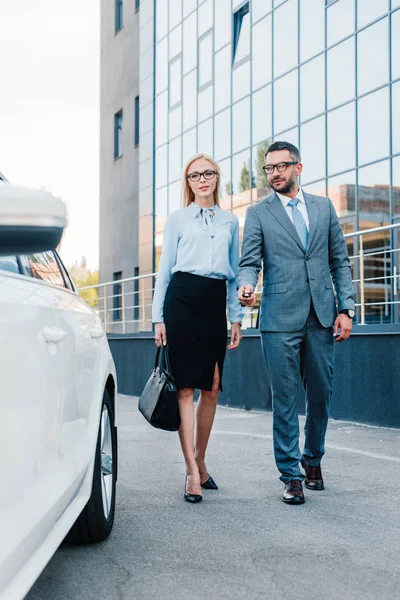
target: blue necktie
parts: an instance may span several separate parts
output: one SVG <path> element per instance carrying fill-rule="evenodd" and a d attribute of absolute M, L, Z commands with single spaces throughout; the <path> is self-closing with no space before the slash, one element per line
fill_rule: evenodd
<path fill-rule="evenodd" d="M 297 207 L 299 201 L 298 197 L 289 201 L 288 204 L 292 209 L 292 214 L 293 220 L 295 227 L 303 246 L 305 250 L 307 250 L 308 240 L 308 236 L 309 234 L 306 223 L 301 213 Z"/>

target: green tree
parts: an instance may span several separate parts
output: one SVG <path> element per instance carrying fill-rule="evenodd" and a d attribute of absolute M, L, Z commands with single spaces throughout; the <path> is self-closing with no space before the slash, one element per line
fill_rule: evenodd
<path fill-rule="evenodd" d="M 247 167 L 246 162 L 243 163 L 243 166 L 241 170 L 241 175 L 239 183 L 239 188 L 240 192 L 242 192 L 246 191 L 255 187 L 254 177 L 250 175 L 250 160 Z"/>
<path fill-rule="evenodd" d="M 91 271 L 87 266 L 86 258 L 82 257 L 80 266 L 76 261 L 68 270 L 70 275 L 77 289 L 84 287 L 95 285 L 98 285 L 99 281 L 99 271 L 97 270 Z M 91 306 L 95 308 L 98 307 L 98 289 L 94 288 L 95 289 L 84 290 L 80 293 L 81 297 Z"/>
<path fill-rule="evenodd" d="M 263 169 L 263 165 L 265 164 L 264 159 L 264 155 L 270 144 L 270 140 L 266 140 L 268 141 L 262 143 L 258 145 L 257 149 L 257 153 L 255 162 L 256 178 L 256 187 L 259 189 L 267 189 L 271 187 L 269 183 L 268 178 Z"/>
<path fill-rule="evenodd" d="M 228 196 L 232 194 L 233 194 L 233 188 L 232 183 L 233 182 L 229 181 L 225 184 L 225 191 Z"/>

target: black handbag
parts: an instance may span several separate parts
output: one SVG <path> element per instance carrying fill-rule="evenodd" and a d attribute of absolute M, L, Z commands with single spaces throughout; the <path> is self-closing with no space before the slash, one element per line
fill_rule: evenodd
<path fill-rule="evenodd" d="M 162 345 L 157 350 L 155 366 L 139 399 L 139 410 L 145 418 L 153 427 L 169 431 L 177 431 L 180 426 L 180 416 L 177 395 L 177 388 L 171 372 L 170 360 L 167 346 Z"/>

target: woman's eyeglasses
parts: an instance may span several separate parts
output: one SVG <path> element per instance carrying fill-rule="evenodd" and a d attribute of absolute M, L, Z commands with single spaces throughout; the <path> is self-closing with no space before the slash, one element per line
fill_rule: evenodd
<path fill-rule="evenodd" d="M 298 164 L 298 161 L 293 161 L 289 162 L 281 162 L 275 165 L 270 164 L 266 165 L 263 166 L 263 169 L 266 174 L 273 174 L 275 167 L 278 172 L 283 172 L 287 170 L 288 165 L 294 165 Z"/>
<path fill-rule="evenodd" d="M 194 172 L 190 173 L 185 177 L 188 179 L 192 182 L 199 182 L 202 176 L 207 180 L 210 180 L 214 178 L 217 174 L 218 173 L 214 170 L 209 169 L 203 172 Z"/>

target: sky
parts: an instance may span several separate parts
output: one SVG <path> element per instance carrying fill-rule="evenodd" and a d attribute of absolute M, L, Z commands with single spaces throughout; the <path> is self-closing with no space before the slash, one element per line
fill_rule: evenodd
<path fill-rule="evenodd" d="M 85 255 L 89 268 L 98 268 L 99 188 L 99 105 L 100 81 L 100 0 L 0 0 L 0 172 L 12 183 L 45 189 L 62 198 L 67 203 L 69 224 L 61 246 L 61 257 L 68 268 Z"/>

